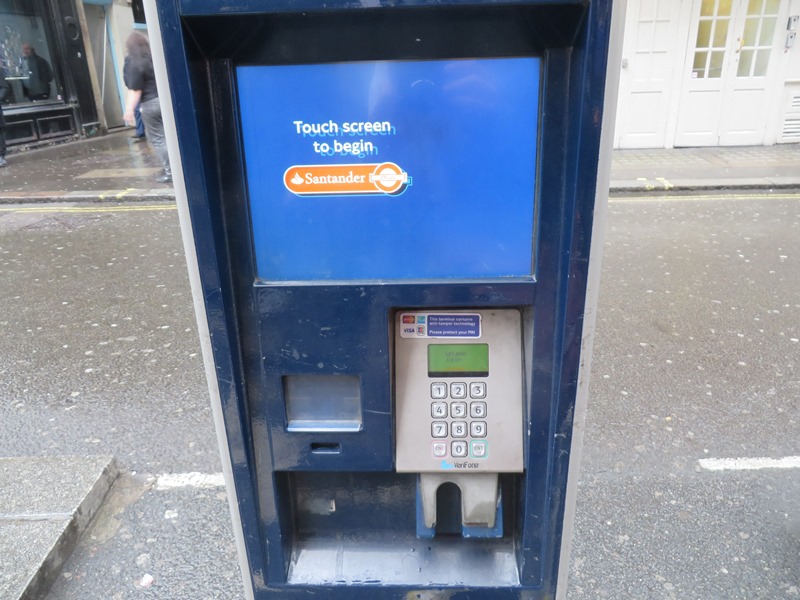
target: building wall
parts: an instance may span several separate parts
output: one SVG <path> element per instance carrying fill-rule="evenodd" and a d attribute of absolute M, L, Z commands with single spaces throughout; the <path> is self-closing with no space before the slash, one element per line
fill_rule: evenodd
<path fill-rule="evenodd" d="M 705 0 L 629 0 L 627 8 L 615 144 L 616 148 L 655 148 L 659 147 L 770 144 L 800 140 L 800 42 L 786 49 L 788 15 L 800 15 L 800 0 L 734 0 L 729 4 Z M 759 32 L 774 31 L 767 44 Z M 768 62 L 757 62 L 766 56 L 770 57 Z"/>
<path fill-rule="evenodd" d="M 791 48 L 786 50 L 784 58 L 786 62 L 786 78 L 780 95 L 776 121 L 773 125 L 778 143 L 800 143 L 800 17 L 796 27 L 794 44 Z M 790 0 L 789 15 L 800 15 L 800 0 Z"/>
<path fill-rule="evenodd" d="M 124 113 L 125 93 L 122 71 L 125 54 L 125 40 L 134 27 L 131 8 L 127 0 L 82 0 L 83 9 L 86 20 L 87 37 L 90 41 L 94 76 L 97 87 L 96 93 L 99 103 L 104 107 L 103 116 L 103 125 L 106 130 L 111 130 L 125 126 L 122 119 Z"/>

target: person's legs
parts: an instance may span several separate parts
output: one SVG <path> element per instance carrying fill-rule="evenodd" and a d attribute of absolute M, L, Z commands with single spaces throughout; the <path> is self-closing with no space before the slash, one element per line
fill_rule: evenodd
<path fill-rule="evenodd" d="M 137 105 L 134 111 L 135 121 L 135 137 L 141 139 L 145 138 L 145 128 L 143 120 L 142 120 L 140 107 L 141 106 Z"/>
<path fill-rule="evenodd" d="M 5 127 L 0 124 L 0 167 L 6 167 L 7 163 L 5 159 L 6 151 L 6 142 Z M 0 115 L 0 119 L 3 117 Z"/>
<path fill-rule="evenodd" d="M 144 122 L 147 134 L 147 138 L 154 150 L 164 169 L 164 181 L 171 181 L 171 171 L 165 137 L 162 117 L 158 98 L 154 98 L 140 104 L 142 118 Z"/>

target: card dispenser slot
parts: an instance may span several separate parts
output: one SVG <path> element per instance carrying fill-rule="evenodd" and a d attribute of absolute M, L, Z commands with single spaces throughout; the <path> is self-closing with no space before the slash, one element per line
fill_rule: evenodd
<path fill-rule="evenodd" d="M 341 452 L 341 444 L 337 443 L 311 443 L 310 448 L 313 454 L 321 455 L 340 454 Z"/>

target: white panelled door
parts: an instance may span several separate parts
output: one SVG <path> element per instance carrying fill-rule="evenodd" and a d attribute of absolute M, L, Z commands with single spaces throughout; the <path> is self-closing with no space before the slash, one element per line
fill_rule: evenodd
<path fill-rule="evenodd" d="M 674 146 L 761 145 L 765 139 L 769 100 L 774 92 L 774 59 L 781 41 L 779 22 L 786 10 L 781 0 L 694 0 L 690 37 L 695 43 L 688 53 L 684 70 Z"/>
<path fill-rule="evenodd" d="M 679 17 L 681 2 L 674 0 L 640 0 L 636 2 L 629 2 L 626 18 L 626 33 L 623 43 L 623 59 L 617 109 L 616 146 L 622 148 L 659 148 L 665 145 L 669 110 L 672 100 L 674 65 L 684 53 L 687 42 L 686 34 L 679 36 Z"/>

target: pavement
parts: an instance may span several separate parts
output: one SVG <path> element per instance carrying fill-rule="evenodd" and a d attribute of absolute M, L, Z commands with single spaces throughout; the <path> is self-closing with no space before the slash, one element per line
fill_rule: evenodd
<path fill-rule="evenodd" d="M 160 184 L 154 181 L 161 171 L 154 153 L 147 143 L 133 139 L 128 129 L 100 137 L 9 154 L 7 167 L 0 170 L 0 203 L 42 202 L 153 201 L 174 199 L 175 194 L 171 184 Z M 624 150 L 613 150 L 610 192 L 614 194 L 634 194 L 726 189 L 776 189 L 800 187 L 800 143 L 754 147 Z"/>
<path fill-rule="evenodd" d="M 103 501 L 119 472 L 112 456 L 41 457 L 25 458 L 0 458 L 0 488 L 3 492 L 0 508 L 0 598 L 23 599 L 42 597 Z M 148 144 L 133 140 L 128 129 L 97 138 L 8 154 L 8 167 L 0 169 L 0 204 L 51 202 L 145 202 L 174 200 L 176 194 L 170 184 L 158 184 L 154 179 L 161 173 L 157 160 Z M 727 189 L 762 189 L 800 188 L 800 144 L 761 147 L 623 150 L 613 151 L 610 193 L 619 195 Z"/>
<path fill-rule="evenodd" d="M 118 473 L 114 458 L 109 456 L 62 457 L 40 457 L 0 458 L 0 489 L 3 493 L 0 509 L 0 598 L 11 600 L 35 600 L 43 597 L 72 551 L 80 536 L 97 512 Z"/>

